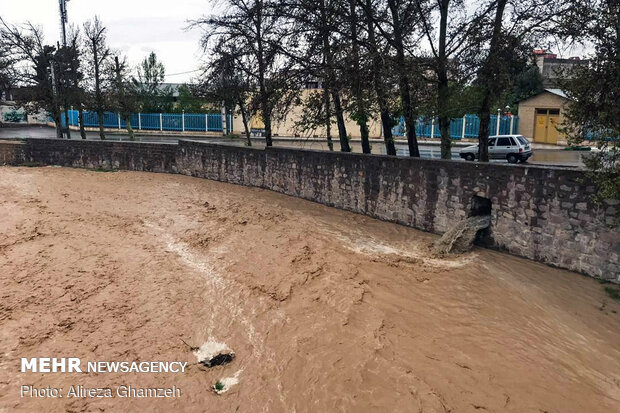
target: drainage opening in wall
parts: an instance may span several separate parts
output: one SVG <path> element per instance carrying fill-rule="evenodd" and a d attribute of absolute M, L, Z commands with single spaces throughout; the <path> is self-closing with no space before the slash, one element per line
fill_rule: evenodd
<path fill-rule="evenodd" d="M 481 216 L 490 216 L 492 209 L 492 203 L 490 199 L 481 196 L 473 195 L 471 202 L 471 207 L 469 212 L 468 217 Z M 491 242 L 490 230 L 490 226 L 479 231 L 476 235 L 474 242 L 477 245 L 489 245 Z"/>

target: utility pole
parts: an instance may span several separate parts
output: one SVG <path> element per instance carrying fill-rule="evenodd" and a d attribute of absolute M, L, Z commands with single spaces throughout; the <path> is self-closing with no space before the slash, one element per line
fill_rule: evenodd
<path fill-rule="evenodd" d="M 61 23 L 61 32 L 63 45 L 65 48 L 67 44 L 66 33 L 66 24 L 68 21 L 67 14 L 67 10 L 66 3 L 70 0 L 59 0 L 60 17 Z"/>
<path fill-rule="evenodd" d="M 62 44 L 65 50 L 67 46 L 66 25 L 68 23 L 67 10 L 66 3 L 70 0 L 59 0 L 59 9 L 60 13 L 61 29 Z M 67 139 L 70 139 L 70 129 L 68 111 L 68 103 L 65 98 L 64 102 L 64 111 L 66 127 L 66 133 Z M 60 49 L 60 47 L 57 48 Z"/>

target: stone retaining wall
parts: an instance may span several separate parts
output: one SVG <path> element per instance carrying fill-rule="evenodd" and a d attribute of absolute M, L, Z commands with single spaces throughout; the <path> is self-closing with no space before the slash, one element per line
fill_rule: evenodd
<path fill-rule="evenodd" d="M 474 195 L 492 200 L 492 225 L 482 241 L 488 246 L 545 263 L 620 283 L 620 234 L 616 218 L 620 200 L 611 200 L 596 206 L 589 197 L 596 190 L 579 170 L 550 167 L 476 163 L 406 158 L 278 148 L 258 149 L 185 141 L 174 144 L 36 139 L 27 139 L 21 146 L 14 143 L 0 143 L 0 163 L 16 164 L 26 162 L 90 168 L 98 168 L 177 173 L 237 184 L 264 188 L 435 233 L 442 233 L 457 221 L 470 213 Z"/>

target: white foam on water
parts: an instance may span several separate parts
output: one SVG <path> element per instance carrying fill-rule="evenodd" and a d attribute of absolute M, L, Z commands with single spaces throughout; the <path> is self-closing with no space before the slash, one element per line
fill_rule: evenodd
<path fill-rule="evenodd" d="M 244 370 L 240 369 L 232 377 L 228 377 L 220 379 L 219 381 L 223 386 L 224 387 L 220 390 L 214 388 L 214 389 L 217 394 L 221 394 L 226 392 L 231 389 L 230 388 L 239 383 L 239 377 L 240 373 Z"/>
<path fill-rule="evenodd" d="M 212 263 L 201 255 L 194 253 L 189 245 L 176 239 L 164 229 L 158 225 L 151 222 L 144 222 L 145 226 L 157 230 L 163 238 L 168 251 L 175 253 L 186 265 L 200 272 L 213 292 L 212 296 L 226 309 L 227 315 L 231 319 L 241 323 L 245 328 L 245 332 L 253 348 L 253 350 L 258 357 L 265 357 L 264 352 L 264 339 L 257 337 L 256 331 L 251 321 L 243 314 L 243 310 L 238 303 L 243 301 L 236 297 L 230 296 L 238 289 L 232 288 L 230 281 L 221 276 Z M 208 333 L 211 334 L 213 325 L 215 321 L 216 315 L 214 311 L 211 315 L 211 325 L 207 326 Z M 220 247 L 217 252 L 222 252 L 226 251 L 226 247 Z"/>
<path fill-rule="evenodd" d="M 199 349 L 194 352 L 198 362 L 212 359 L 218 355 L 223 354 L 234 354 L 234 352 L 224 343 L 213 340 L 209 340 L 201 345 Z"/>

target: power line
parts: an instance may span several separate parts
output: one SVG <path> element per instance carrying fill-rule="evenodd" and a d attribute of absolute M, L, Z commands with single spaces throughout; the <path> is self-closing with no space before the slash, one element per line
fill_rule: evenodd
<path fill-rule="evenodd" d="M 180 75 L 185 74 L 196 72 L 202 70 L 200 69 L 196 69 L 194 70 L 183 72 L 168 74 L 165 75 L 165 77 Z"/>

